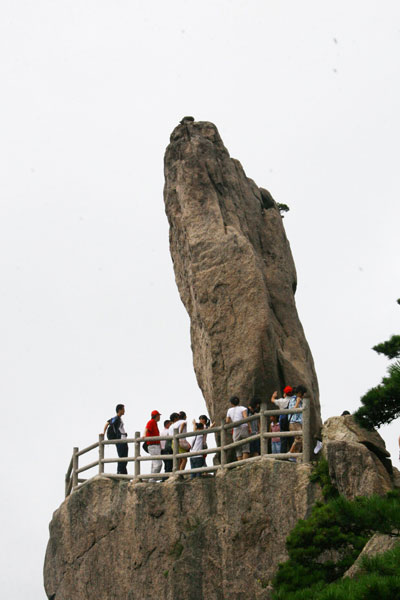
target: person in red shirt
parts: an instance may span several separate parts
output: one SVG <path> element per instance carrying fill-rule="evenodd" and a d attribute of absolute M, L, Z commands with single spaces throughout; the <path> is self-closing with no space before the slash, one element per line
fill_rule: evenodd
<path fill-rule="evenodd" d="M 153 410 L 151 414 L 151 420 L 147 423 L 144 434 L 144 437 L 149 437 L 160 436 L 159 428 L 157 424 L 160 420 L 161 415 L 157 410 Z M 161 453 L 160 440 L 148 442 L 147 447 L 148 450 L 151 455 L 160 455 Z M 162 466 L 162 460 L 152 460 L 151 467 L 151 473 L 160 473 Z M 153 481 L 157 481 L 154 478 Z"/>

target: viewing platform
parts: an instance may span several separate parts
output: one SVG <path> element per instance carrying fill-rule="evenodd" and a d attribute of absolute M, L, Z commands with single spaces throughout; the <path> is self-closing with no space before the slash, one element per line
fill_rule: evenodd
<path fill-rule="evenodd" d="M 221 469 L 228 469 L 257 461 L 266 456 L 272 459 L 280 459 L 287 460 L 291 458 L 306 463 L 311 462 L 310 401 L 306 397 L 303 408 L 279 409 L 266 409 L 266 403 L 262 404 L 260 412 L 233 423 L 227 423 L 222 419 L 221 425 L 198 431 L 178 433 L 178 429 L 174 429 L 172 436 L 143 437 L 139 432 L 135 432 L 135 437 L 109 440 L 105 439 L 103 434 L 99 435 L 98 441 L 81 450 L 75 446 L 65 477 L 65 497 L 86 485 L 97 476 L 130 481 L 130 480 L 145 481 L 163 480 L 173 476 L 183 476 L 198 473 L 214 473 Z M 302 413 L 302 429 L 294 431 L 269 432 L 269 417 L 273 416 L 298 414 Z M 283 438 L 303 437 L 302 453 L 271 453 L 270 449 L 269 440 L 276 437 Z M 214 434 L 217 443 L 215 447 L 194 451 L 180 452 L 179 440 L 200 435 L 207 435 Z M 260 440 L 260 455 L 241 460 L 229 462 L 229 451 L 256 440 Z M 255 420 L 259 421 L 259 432 L 246 438 L 231 443 L 228 430 Z M 199 468 L 179 470 L 178 465 L 178 459 L 194 457 L 215 454 L 214 465 Z M 141 454 L 143 442 L 168 440 L 172 440 L 172 453 L 155 455 Z M 105 458 L 105 446 L 119 443 L 133 444 L 134 450 L 134 456 Z M 172 471 L 161 473 L 141 473 L 141 463 L 145 461 L 157 461 L 155 460 L 172 461 Z M 134 463 L 134 474 L 121 474 L 111 473 L 106 470 L 108 464 L 121 462 Z M 79 467 L 81 457 L 97 448 L 98 452 L 96 460 Z M 86 479 L 82 478 L 81 474 L 91 469 L 97 469 L 96 474 Z"/>

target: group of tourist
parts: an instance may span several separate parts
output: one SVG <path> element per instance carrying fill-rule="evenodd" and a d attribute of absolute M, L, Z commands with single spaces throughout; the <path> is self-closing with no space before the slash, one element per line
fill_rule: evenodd
<path fill-rule="evenodd" d="M 156 458 L 151 461 L 151 474 L 160 474 L 163 462 L 165 473 L 172 472 L 173 437 L 175 429 L 179 435 L 187 432 L 187 417 L 184 411 L 174 412 L 163 423 L 163 428 L 160 433 L 158 424 L 161 418 L 161 413 L 157 410 L 153 410 L 144 432 L 144 438 L 163 437 L 167 439 L 144 441 L 144 448 L 151 456 L 166 456 L 163 460 Z M 241 460 L 260 455 L 260 439 L 250 439 L 247 444 L 245 440 L 258 434 L 260 430 L 260 418 L 255 418 L 250 421 L 236 425 L 235 423 L 260 412 L 260 401 L 254 397 L 247 406 L 241 405 L 238 396 L 230 398 L 230 406 L 226 415 L 226 423 L 232 423 L 232 436 L 234 442 L 243 441 L 241 445 L 235 447 L 236 459 Z M 302 413 L 293 413 L 270 417 L 269 431 L 277 435 L 271 437 L 271 449 L 273 454 L 302 453 L 302 437 L 294 434 L 302 428 Z M 190 469 L 198 469 L 206 466 L 207 429 L 214 426 L 206 415 L 200 415 L 198 422 L 193 420 L 193 431 L 198 432 L 196 436 L 191 436 L 191 444 L 184 436 L 178 438 L 178 470 L 182 471 L 186 468 L 187 457 L 179 458 L 179 454 L 190 452 L 197 452 L 190 459 Z M 116 408 L 116 416 L 108 420 L 104 428 L 104 435 L 107 431 L 108 438 L 121 440 L 116 443 L 117 453 L 120 458 L 126 458 L 128 454 L 128 444 L 122 440 L 127 437 L 122 419 L 125 412 L 125 406 L 119 403 Z M 307 391 L 304 386 L 300 385 L 295 388 L 288 386 L 284 388 L 282 397 L 278 399 L 278 392 L 274 392 L 270 401 L 278 408 L 282 410 L 294 408 L 302 408 L 304 395 Z M 127 461 L 118 462 L 117 474 L 127 474 Z M 294 439 L 289 436 L 279 436 L 279 432 L 293 431 Z M 192 478 L 201 476 L 201 472 L 191 473 Z M 288 458 L 295 462 L 296 458 Z"/>
<path fill-rule="evenodd" d="M 281 432 L 293 431 L 294 433 L 302 429 L 302 413 L 274 415 L 270 416 L 269 432 L 277 434 L 271 437 L 271 449 L 273 454 L 302 453 L 302 437 L 298 435 L 293 437 L 277 435 Z M 278 391 L 274 392 L 270 401 L 282 410 L 303 408 L 303 397 L 307 391 L 304 386 L 300 385 L 296 387 L 286 386 L 283 391 L 283 397 L 278 398 Z M 234 423 L 260 412 L 260 402 L 255 397 L 247 407 L 240 405 L 239 399 L 235 396 L 230 399 L 231 406 L 228 410 L 226 417 L 226 423 Z M 260 427 L 260 419 L 256 419 L 233 428 L 233 442 L 244 440 L 259 433 Z M 237 461 L 260 455 L 260 438 L 236 447 L 236 455 Z M 289 461 L 297 459 L 289 457 Z"/>
<path fill-rule="evenodd" d="M 163 422 L 163 429 L 159 433 L 158 423 L 162 414 L 155 410 L 151 414 L 151 419 L 147 424 L 144 433 L 144 437 L 165 437 L 168 439 L 160 440 L 151 440 L 145 443 L 145 449 L 152 455 L 173 455 L 173 436 L 175 431 L 179 434 L 183 434 L 187 432 L 187 417 L 185 411 L 173 412 L 168 419 Z M 178 438 L 178 454 L 183 454 L 187 452 L 199 452 L 199 454 L 190 457 L 190 465 L 192 470 L 206 466 L 206 455 L 200 451 L 207 449 L 206 436 L 205 430 L 210 427 L 210 419 L 205 415 L 200 415 L 198 423 L 193 419 L 193 431 L 199 431 L 198 435 L 191 437 L 192 444 L 184 437 Z M 153 460 L 151 466 L 151 473 L 160 473 L 163 461 L 165 473 L 172 472 L 173 465 L 171 456 L 162 460 L 157 459 Z M 183 472 L 187 463 L 187 457 L 178 458 L 178 470 Z M 192 478 L 202 474 L 198 472 L 190 474 Z"/>

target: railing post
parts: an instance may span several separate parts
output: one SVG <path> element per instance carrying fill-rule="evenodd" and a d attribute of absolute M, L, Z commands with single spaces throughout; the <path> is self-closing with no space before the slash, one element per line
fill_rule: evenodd
<path fill-rule="evenodd" d="M 220 446 L 221 447 L 220 456 L 220 460 L 221 468 L 222 466 L 223 468 L 227 461 L 226 459 L 227 451 L 225 450 L 226 440 L 226 430 L 224 427 L 225 423 L 225 419 L 222 419 L 221 422 Z"/>
<path fill-rule="evenodd" d="M 79 449 L 78 447 L 74 447 L 73 450 L 73 456 L 72 477 L 72 491 L 77 487 L 78 483 L 78 475 L 77 471 L 79 467 L 78 465 L 79 463 L 79 459 L 78 455 Z"/>
<path fill-rule="evenodd" d="M 66 475 L 65 480 L 65 497 L 69 496 L 68 495 L 69 489 L 69 484 L 70 480 Z"/>
<path fill-rule="evenodd" d="M 172 471 L 174 472 L 178 471 L 178 461 L 179 445 L 179 441 L 177 437 L 176 437 L 179 430 L 178 428 L 177 428 L 173 430 L 173 459 L 172 463 L 173 463 Z"/>
<path fill-rule="evenodd" d="M 302 427 L 303 431 L 303 463 L 307 463 L 311 462 L 311 437 L 310 416 L 311 412 L 310 407 L 311 398 L 303 399 Z"/>
<path fill-rule="evenodd" d="M 99 468 L 98 472 L 101 476 L 104 472 L 104 464 L 102 461 L 104 458 L 104 443 L 103 445 L 104 439 L 104 434 L 99 434 Z"/>
<path fill-rule="evenodd" d="M 260 415 L 260 452 L 261 456 L 268 454 L 268 439 L 264 437 L 263 433 L 267 432 L 267 419 L 265 413 L 267 409 L 267 405 L 266 401 L 261 402 Z"/>
<path fill-rule="evenodd" d="M 140 432 L 135 432 L 135 438 L 134 455 L 135 459 L 134 464 L 134 474 L 137 478 L 140 474 L 140 461 L 136 459 L 141 456 L 140 455 L 140 442 L 136 441 L 140 436 Z"/>

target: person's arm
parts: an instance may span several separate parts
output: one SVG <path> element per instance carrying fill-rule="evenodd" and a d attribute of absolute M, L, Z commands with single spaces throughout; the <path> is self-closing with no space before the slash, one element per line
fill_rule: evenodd
<path fill-rule="evenodd" d="M 232 423 L 232 419 L 228 416 L 226 416 L 226 423 Z"/>
<path fill-rule="evenodd" d="M 276 398 L 277 400 L 278 392 L 276 391 L 272 394 L 271 398 L 271 402 L 274 403 L 275 403 Z"/>
<path fill-rule="evenodd" d="M 149 429 L 148 431 L 147 426 L 144 431 L 144 436 L 142 437 L 147 437 L 151 434 L 149 434 Z"/>
<path fill-rule="evenodd" d="M 105 435 L 106 432 L 108 428 L 110 423 L 108 422 L 110 421 L 107 421 L 104 427 L 103 435 Z"/>
<path fill-rule="evenodd" d="M 193 427 L 193 431 L 196 431 L 197 429 L 197 424 L 195 419 L 192 420 Z"/>

